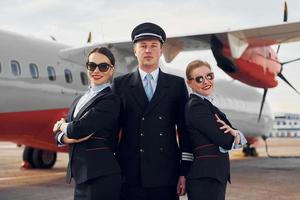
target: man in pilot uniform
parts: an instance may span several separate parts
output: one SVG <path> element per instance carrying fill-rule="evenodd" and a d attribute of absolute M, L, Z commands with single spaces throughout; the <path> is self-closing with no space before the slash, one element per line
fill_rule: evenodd
<path fill-rule="evenodd" d="M 113 91 L 121 97 L 121 135 L 118 155 L 123 175 L 124 181 L 122 188 L 121 200 L 172 200 L 179 199 L 179 196 L 185 194 L 185 175 L 192 157 L 184 123 L 184 107 L 188 98 L 188 94 L 184 79 L 173 75 L 162 72 L 159 67 L 159 60 L 162 54 L 162 48 L 163 44 L 166 40 L 166 35 L 163 29 L 158 25 L 151 23 L 142 23 L 134 28 L 131 35 L 134 53 L 138 61 L 138 69 L 134 72 L 115 78 L 113 84 Z"/>

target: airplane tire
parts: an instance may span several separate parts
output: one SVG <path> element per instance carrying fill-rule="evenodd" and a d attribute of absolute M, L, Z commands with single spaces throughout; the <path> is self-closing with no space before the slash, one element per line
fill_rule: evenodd
<path fill-rule="evenodd" d="M 250 145 L 247 145 L 247 146 L 243 148 L 243 152 L 246 157 L 249 156 L 253 157 L 257 157 L 258 155 L 258 154 L 255 148 L 254 147 L 250 147 Z"/>
<path fill-rule="evenodd" d="M 34 164 L 36 168 L 48 169 L 53 167 L 56 161 L 57 156 L 56 152 L 49 151 L 38 149 L 34 149 L 32 156 L 32 159 Z"/>
<path fill-rule="evenodd" d="M 31 168 L 35 168 L 35 165 L 33 161 L 33 154 L 34 148 L 30 147 L 28 147 L 26 146 L 23 152 L 23 160 L 24 162 L 28 162 Z"/>
<path fill-rule="evenodd" d="M 258 155 L 258 154 L 255 148 L 253 147 L 251 147 L 250 150 L 250 156 L 255 157 L 259 156 Z"/>

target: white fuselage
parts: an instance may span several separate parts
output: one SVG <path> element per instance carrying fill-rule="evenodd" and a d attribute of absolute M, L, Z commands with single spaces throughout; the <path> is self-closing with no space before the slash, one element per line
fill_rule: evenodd
<path fill-rule="evenodd" d="M 88 88 L 88 84 L 83 84 L 82 77 L 86 72 L 85 66 L 81 66 L 64 60 L 59 57 L 59 51 L 68 47 L 53 41 L 45 41 L 21 36 L 1 31 L 0 36 L 1 45 L 0 50 L 0 115 L 7 113 L 18 113 L 43 110 L 66 109 L 77 95 L 81 94 Z M 215 101 L 217 106 L 224 111 L 234 126 L 249 136 L 257 136 L 268 133 L 272 127 L 272 120 L 273 118 L 269 104 L 265 103 L 261 121 L 257 123 L 258 114 L 261 98 L 261 94 L 255 89 L 235 81 L 221 80 L 217 80 L 215 86 Z M 117 71 L 116 76 L 132 71 L 134 69 L 125 64 L 126 59 L 122 59 L 122 55 L 116 53 L 117 61 Z M 164 71 L 184 77 L 184 69 L 180 70 L 176 70 L 167 67 Z M 32 72 L 29 66 L 31 64 L 36 64 L 38 71 L 38 77 L 32 78 Z M 49 66 L 53 67 L 55 74 L 55 80 L 50 80 L 49 75 Z M 66 71 L 71 72 L 72 76 L 72 81 L 68 84 L 66 76 Z M 16 62 L 21 66 L 19 68 L 14 66 Z M 36 70 L 33 75 L 36 76 Z"/>
<path fill-rule="evenodd" d="M 1 93 L 0 98 L 0 112 L 17 112 L 35 110 L 44 110 L 58 108 L 65 108 L 69 105 L 76 95 L 86 90 L 87 86 L 82 84 L 80 73 L 85 73 L 85 68 L 65 61 L 59 58 L 58 54 L 59 50 L 68 47 L 55 42 L 38 40 L 0 31 L 0 39 L 1 43 L 0 52 L 0 61 L 1 65 L 0 80 L 0 89 Z M 56 76 L 56 80 L 53 81 L 49 80 L 47 68 L 48 66 L 52 66 L 54 68 Z M 38 71 L 38 78 L 32 78 L 29 65 L 31 64 L 36 64 Z M 20 65 L 20 75 L 14 75 L 11 62 L 17 61 Z M 65 79 L 65 70 L 71 70 L 73 82 L 67 83 Z"/>

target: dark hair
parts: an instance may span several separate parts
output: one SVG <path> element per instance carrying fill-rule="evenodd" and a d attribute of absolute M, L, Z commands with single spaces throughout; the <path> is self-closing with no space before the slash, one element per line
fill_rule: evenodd
<path fill-rule="evenodd" d="M 204 66 L 208 67 L 211 71 L 211 66 L 207 62 L 199 60 L 195 60 L 191 62 L 190 62 L 187 67 L 186 70 L 186 77 L 189 81 L 192 77 L 191 76 L 192 71 L 197 68 Z"/>
<path fill-rule="evenodd" d="M 115 65 L 115 59 L 113 54 L 108 48 L 104 47 L 99 47 L 101 48 L 94 48 L 88 55 L 87 59 L 89 60 L 89 56 L 93 53 L 96 53 L 94 52 L 99 53 L 105 55 L 110 61 L 113 66 Z"/>

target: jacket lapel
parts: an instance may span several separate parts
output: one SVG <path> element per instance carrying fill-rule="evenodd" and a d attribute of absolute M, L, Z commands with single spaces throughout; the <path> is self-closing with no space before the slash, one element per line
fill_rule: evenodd
<path fill-rule="evenodd" d="M 75 120 L 78 120 L 86 111 L 89 106 L 91 106 L 91 105 L 102 97 L 110 92 L 111 92 L 111 88 L 109 87 L 108 87 L 104 89 L 100 92 L 94 97 L 89 101 L 80 109 L 75 118 Z"/>
<path fill-rule="evenodd" d="M 154 93 L 152 98 L 147 107 L 144 114 L 147 115 L 150 111 L 154 109 L 154 108 L 160 101 L 165 95 L 166 93 L 166 88 L 170 87 L 169 86 L 168 78 L 166 77 L 165 73 L 164 73 L 159 69 L 158 79 L 157 81 L 157 85 Z"/>
<path fill-rule="evenodd" d="M 148 102 L 148 100 L 145 92 L 144 89 L 138 70 L 136 70 L 131 78 L 130 87 L 131 85 L 131 95 L 132 93 L 135 100 L 136 100 L 138 104 L 141 108 L 143 110 Z"/>

